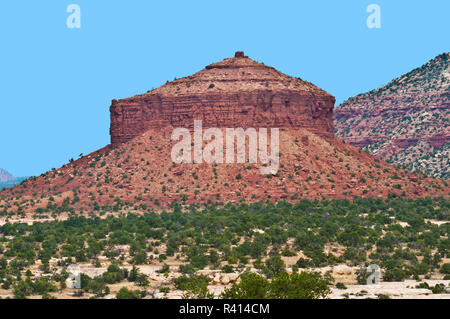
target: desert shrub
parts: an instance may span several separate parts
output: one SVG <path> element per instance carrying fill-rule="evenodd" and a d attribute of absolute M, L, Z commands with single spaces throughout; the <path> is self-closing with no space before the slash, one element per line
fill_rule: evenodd
<path fill-rule="evenodd" d="M 444 264 L 443 264 L 440 270 L 441 273 L 446 274 L 450 274 L 450 263 L 446 263 Z"/>
<path fill-rule="evenodd" d="M 313 299 L 324 298 L 331 293 L 327 282 L 323 279 L 321 275 L 316 273 L 303 272 L 299 273 L 294 273 L 290 275 L 284 272 L 274 278 L 270 284 L 269 298 L 278 299 Z"/>
<path fill-rule="evenodd" d="M 222 298 L 227 299 L 264 299 L 268 297 L 269 289 L 269 282 L 262 276 L 255 273 L 249 273 L 241 276 L 241 280 L 240 283 L 234 283 L 231 288 L 226 288 L 221 296 Z"/>
<path fill-rule="evenodd" d="M 146 294 L 146 292 L 145 291 L 133 290 L 129 290 L 128 288 L 124 287 L 122 287 L 118 292 L 116 295 L 116 299 L 142 299 Z"/>
<path fill-rule="evenodd" d="M 386 281 L 390 282 L 399 281 L 403 281 L 408 276 L 406 272 L 402 269 L 398 267 L 395 268 L 386 270 L 383 275 L 383 280 Z"/>
<path fill-rule="evenodd" d="M 269 278 L 275 277 L 279 274 L 284 271 L 285 265 L 280 256 L 272 256 L 265 262 L 265 266 L 263 269 L 264 274 Z"/>
<path fill-rule="evenodd" d="M 339 282 L 339 283 L 336 284 L 336 288 L 341 289 L 347 289 L 347 288 L 344 284 Z"/>
<path fill-rule="evenodd" d="M 331 292 L 328 283 L 324 280 L 320 274 L 304 272 L 289 274 L 283 271 L 270 282 L 261 275 L 254 273 L 249 273 L 242 275 L 240 283 L 234 283 L 231 288 L 226 288 L 221 297 L 227 299 L 311 299 L 324 298 Z"/>
<path fill-rule="evenodd" d="M 199 275 L 193 275 L 189 276 L 183 275 L 173 280 L 173 282 L 176 288 L 184 291 L 185 293 L 183 296 L 184 299 L 190 299 L 194 298 L 201 299 L 212 298 L 213 296 L 208 290 L 207 286 L 210 280 L 207 277 Z"/>
<path fill-rule="evenodd" d="M 435 294 L 440 294 L 445 292 L 445 285 L 443 284 L 436 284 L 432 289 L 432 293 Z"/>

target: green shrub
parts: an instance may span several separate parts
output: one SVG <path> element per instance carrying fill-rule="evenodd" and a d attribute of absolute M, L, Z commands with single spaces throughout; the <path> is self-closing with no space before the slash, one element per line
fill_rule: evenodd
<path fill-rule="evenodd" d="M 133 290 L 129 290 L 128 288 L 124 287 L 122 287 L 118 292 L 116 295 L 116 299 L 142 299 L 146 294 L 146 292 L 145 291 Z"/>
<path fill-rule="evenodd" d="M 450 263 L 444 263 L 441 268 L 440 271 L 441 273 L 446 274 L 450 274 Z"/>

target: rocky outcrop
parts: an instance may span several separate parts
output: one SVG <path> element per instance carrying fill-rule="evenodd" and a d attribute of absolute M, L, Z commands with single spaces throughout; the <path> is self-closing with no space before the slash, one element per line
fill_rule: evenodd
<path fill-rule="evenodd" d="M 378 157 L 414 170 L 420 170 L 432 176 L 450 178 L 450 166 L 443 164 L 447 160 L 445 156 L 438 157 L 434 154 L 445 154 L 446 144 L 450 142 L 450 128 L 449 124 L 450 112 L 450 53 L 444 53 L 420 67 L 392 81 L 383 87 L 349 99 L 335 109 L 335 131 L 337 136 L 342 137 L 351 144 L 364 148 Z"/>
<path fill-rule="evenodd" d="M 305 128 L 325 138 L 333 138 L 333 109 L 335 98 L 329 94 L 308 82 L 288 76 L 270 67 L 246 57 L 243 52 L 236 52 L 236 56 L 210 65 L 203 70 L 193 75 L 169 82 L 159 88 L 144 94 L 120 100 L 113 100 L 110 108 L 111 118 L 110 135 L 113 146 L 129 140 L 150 128 L 179 127 L 192 128 L 195 120 L 203 120 L 203 127 L 260 127 Z"/>

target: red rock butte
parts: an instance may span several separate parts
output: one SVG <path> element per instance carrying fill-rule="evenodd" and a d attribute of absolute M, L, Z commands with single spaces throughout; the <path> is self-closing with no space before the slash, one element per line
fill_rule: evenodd
<path fill-rule="evenodd" d="M 194 75 L 170 82 L 148 93 L 113 102 L 111 109 L 111 133 L 113 148 L 109 145 L 63 166 L 27 180 L 11 188 L 0 190 L 0 211 L 15 212 L 20 211 L 30 215 L 39 212 L 50 212 L 50 206 L 87 215 L 110 211 L 142 211 L 166 209 L 175 200 L 184 204 L 229 203 L 284 200 L 295 202 L 300 198 L 319 199 L 366 197 L 385 198 L 392 194 L 411 197 L 432 196 L 449 196 L 450 188 L 447 182 L 394 167 L 333 136 L 332 120 L 334 97 L 308 82 L 293 78 L 248 58 L 241 52 L 234 57 L 208 66 Z M 172 145 L 171 134 L 173 127 L 193 128 L 193 121 L 203 119 L 203 127 L 279 127 L 280 168 L 275 175 L 261 175 L 260 163 L 222 163 L 187 163 L 175 164 L 172 160 Z"/>
<path fill-rule="evenodd" d="M 192 75 L 169 82 L 158 88 L 143 94 L 119 100 L 113 100 L 110 108 L 111 116 L 110 132 L 112 145 L 114 146 L 132 139 L 151 128 L 181 127 L 192 128 L 195 120 L 202 120 L 204 127 L 256 127 L 300 128 L 306 129 L 324 138 L 333 138 L 333 109 L 335 101 L 334 97 L 311 83 L 282 73 L 275 69 L 253 60 L 238 51 L 235 56 L 207 66 L 202 70 Z"/>

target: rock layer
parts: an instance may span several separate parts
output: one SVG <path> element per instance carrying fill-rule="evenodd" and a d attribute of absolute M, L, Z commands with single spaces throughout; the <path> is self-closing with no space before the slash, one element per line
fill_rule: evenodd
<path fill-rule="evenodd" d="M 113 147 L 129 140 L 150 128 L 179 127 L 192 128 L 195 120 L 203 120 L 203 127 L 257 127 L 305 128 L 324 138 L 333 138 L 333 109 L 335 98 L 309 82 L 283 74 L 275 69 L 254 61 L 237 51 L 235 56 L 207 66 L 201 71 L 193 75 L 169 82 L 159 88 L 144 94 L 120 100 L 113 100 L 110 108 L 111 118 L 110 134 Z"/>
<path fill-rule="evenodd" d="M 357 146 L 365 148 L 374 155 L 399 165 L 406 166 L 414 170 L 419 170 L 436 177 L 450 178 L 450 168 L 447 153 L 450 143 L 450 53 L 445 53 L 438 56 L 424 65 L 392 81 L 383 87 L 349 99 L 334 110 L 336 135 Z"/>

